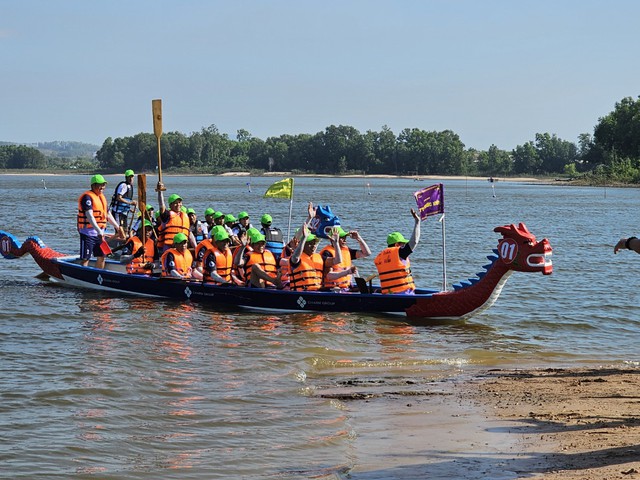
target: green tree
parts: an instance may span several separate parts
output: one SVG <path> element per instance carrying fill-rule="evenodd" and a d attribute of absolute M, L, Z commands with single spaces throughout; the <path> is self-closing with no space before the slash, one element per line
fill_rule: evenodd
<path fill-rule="evenodd" d="M 541 171 L 542 163 L 537 150 L 532 142 L 528 142 L 523 145 L 518 145 L 512 152 L 514 173 L 519 174 L 539 174 Z"/>
<path fill-rule="evenodd" d="M 599 119 L 599 123 L 594 127 L 594 146 L 598 148 L 600 153 L 600 161 L 609 162 L 613 161 L 614 155 L 623 158 L 628 158 L 637 161 L 640 157 L 640 97 L 635 101 L 630 97 L 625 97 L 621 101 L 616 103 L 614 110 L 605 116 Z"/>

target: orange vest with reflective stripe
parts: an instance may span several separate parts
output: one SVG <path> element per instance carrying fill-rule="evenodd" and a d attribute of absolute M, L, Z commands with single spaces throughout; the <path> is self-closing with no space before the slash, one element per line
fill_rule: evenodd
<path fill-rule="evenodd" d="M 249 285 L 251 276 L 252 266 L 256 264 L 260 265 L 263 271 L 273 278 L 276 278 L 277 274 L 277 269 L 275 257 L 271 251 L 265 249 L 265 250 L 262 254 L 256 251 L 252 251 L 245 255 L 246 260 L 245 265 L 245 276 L 246 284 Z"/>
<path fill-rule="evenodd" d="M 106 198 L 103 194 L 97 195 L 91 190 L 90 190 L 83 193 L 78 199 L 77 229 L 86 228 L 93 228 L 85 212 L 82 208 L 81 202 L 83 197 L 86 195 L 90 196 L 92 203 L 92 209 L 93 215 L 99 227 L 104 230 L 107 223 L 107 203 Z"/>
<path fill-rule="evenodd" d="M 193 262 L 193 258 L 191 253 L 188 249 L 184 249 L 184 253 L 180 253 L 176 248 L 172 248 L 163 253 L 161 258 L 162 274 L 163 277 L 171 277 L 171 270 L 168 270 L 166 266 L 166 259 L 169 254 L 173 254 L 176 264 L 175 269 L 182 275 L 190 277 L 192 272 L 191 266 Z"/>
<path fill-rule="evenodd" d="M 290 275 L 290 290 L 319 290 L 322 285 L 323 269 L 323 264 L 322 257 L 317 253 L 315 253 L 310 256 L 303 252 L 300 257 L 300 262 L 293 270 Z"/>
<path fill-rule="evenodd" d="M 159 228 L 158 246 L 162 248 L 166 245 L 173 245 L 173 237 L 178 233 L 184 233 L 189 239 L 190 227 L 190 221 L 187 214 L 182 211 L 178 213 L 169 210 L 169 219 L 166 223 L 162 223 Z"/>
<path fill-rule="evenodd" d="M 228 247 L 223 253 L 216 247 L 214 246 L 206 251 L 203 257 L 203 263 L 206 263 L 208 257 L 213 254 L 215 258 L 216 273 L 226 281 L 224 282 L 231 282 L 231 276 L 232 262 L 233 258 L 230 250 Z M 204 264 L 203 266 L 204 281 L 216 284 L 221 284 L 210 277 L 210 273 Z"/>
<path fill-rule="evenodd" d="M 389 247 L 380 252 L 375 259 L 375 264 L 379 274 L 382 289 L 382 293 L 403 293 L 411 289 L 416 289 L 411 274 L 409 258 L 402 260 L 399 255 L 399 251 L 400 247 Z"/>
<path fill-rule="evenodd" d="M 352 264 L 350 252 L 348 246 L 341 247 L 342 259 L 342 263 L 333 266 L 327 271 L 338 272 L 351 268 Z M 323 282 L 323 286 L 330 287 L 349 288 L 351 284 L 351 279 L 352 275 L 347 275 L 336 280 L 328 280 L 325 275 Z M 331 253 L 331 258 L 335 258 L 335 248 L 331 245 L 327 245 L 321 250 L 320 254 L 321 256 L 326 251 Z"/>

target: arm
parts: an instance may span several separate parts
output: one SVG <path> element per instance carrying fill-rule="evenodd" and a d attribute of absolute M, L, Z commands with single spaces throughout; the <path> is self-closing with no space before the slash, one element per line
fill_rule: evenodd
<path fill-rule="evenodd" d="M 636 237 L 633 236 L 628 238 L 621 238 L 615 246 L 614 249 L 614 254 L 617 254 L 619 250 L 625 249 L 635 251 L 636 253 L 640 253 L 640 240 Z"/>
<path fill-rule="evenodd" d="M 137 205 L 137 201 L 132 199 L 133 200 L 129 200 L 123 197 L 122 195 L 126 192 L 128 188 L 127 189 L 126 183 L 125 185 L 121 185 L 121 186 L 116 193 L 116 200 L 121 203 L 132 205 Z"/>
<path fill-rule="evenodd" d="M 354 238 L 359 243 L 360 249 L 356 254 L 356 258 L 363 258 L 367 257 L 371 255 L 371 251 L 370 249 L 364 240 L 360 235 L 358 231 L 351 231 L 349 234 L 351 238 Z"/>
<path fill-rule="evenodd" d="M 169 253 L 165 259 L 165 264 L 164 266 L 165 270 L 169 271 L 170 276 L 174 278 L 178 278 L 180 279 L 184 278 L 176 269 L 171 266 L 175 266 L 175 261 L 174 257 L 172 253 Z"/>
<path fill-rule="evenodd" d="M 156 188 L 158 192 L 158 200 L 159 210 L 161 214 L 165 211 L 166 211 L 166 208 L 163 195 L 164 186 L 162 183 L 158 182 L 157 188 Z"/>
<path fill-rule="evenodd" d="M 209 253 L 204 260 L 204 268 L 208 273 L 212 280 L 218 283 L 228 283 L 224 278 L 217 274 L 215 255 L 213 253 Z"/>
<path fill-rule="evenodd" d="M 408 244 L 412 251 L 416 249 L 414 248 L 418 245 L 420 237 L 420 218 L 414 209 L 411 209 L 411 213 L 415 221 L 413 232 Z"/>
<path fill-rule="evenodd" d="M 290 259 L 290 264 L 298 264 L 300 261 L 300 257 L 304 248 L 306 241 L 307 236 L 308 237 L 309 233 L 309 229 L 306 223 L 303 224 L 300 230 L 301 234 L 301 239 L 293 253 Z"/>

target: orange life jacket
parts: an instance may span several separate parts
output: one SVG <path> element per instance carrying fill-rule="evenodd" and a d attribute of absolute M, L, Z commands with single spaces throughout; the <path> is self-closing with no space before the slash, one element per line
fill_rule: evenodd
<path fill-rule="evenodd" d="M 318 290 L 322 287 L 323 267 L 322 257 L 318 253 L 314 253 L 310 256 L 303 252 L 300 257 L 300 262 L 293 270 L 290 275 L 290 290 Z"/>
<path fill-rule="evenodd" d="M 211 240 L 212 239 L 204 239 L 199 242 L 196 246 L 194 253 L 194 258 L 197 263 L 203 262 L 206 255 L 207 250 L 215 248 Z"/>
<path fill-rule="evenodd" d="M 216 273 L 226 281 L 224 282 L 231 282 L 231 271 L 233 258 L 230 249 L 227 248 L 223 253 L 216 247 L 214 246 L 206 251 L 203 257 L 203 262 L 205 265 L 210 254 L 215 256 Z M 216 284 L 221 284 L 210 276 L 210 271 L 203 264 L 204 281 Z"/>
<path fill-rule="evenodd" d="M 100 229 L 105 229 L 107 222 L 107 203 L 106 198 L 103 194 L 97 195 L 92 190 L 88 190 L 81 195 L 78 200 L 77 228 L 80 229 L 93 228 L 81 204 L 82 198 L 86 195 L 90 196 L 92 203 L 92 209 L 93 215 Z"/>
<path fill-rule="evenodd" d="M 276 278 L 277 274 L 277 270 L 276 261 L 273 253 L 265 249 L 262 254 L 256 251 L 252 251 L 245 255 L 246 260 L 245 265 L 245 281 L 248 286 L 250 283 L 252 266 L 256 264 L 260 266 L 264 272 L 268 274 L 271 278 Z"/>
<path fill-rule="evenodd" d="M 145 264 L 153 262 L 154 252 L 155 254 L 155 245 L 153 239 L 148 238 L 144 245 L 144 254 L 138 257 L 132 259 L 132 260 L 127 266 L 128 273 L 133 274 L 148 274 L 152 273 L 152 270 L 143 268 Z M 139 237 L 134 235 L 130 239 L 132 246 L 132 254 L 135 254 L 143 245 Z"/>
<path fill-rule="evenodd" d="M 186 248 L 182 254 L 176 248 L 172 248 L 163 253 L 161 258 L 162 274 L 163 277 L 171 277 L 171 269 L 167 269 L 166 263 L 167 255 L 172 254 L 176 263 L 175 268 L 181 275 L 189 277 L 191 276 L 193 259 L 191 252 Z"/>
<path fill-rule="evenodd" d="M 351 268 L 352 264 L 350 251 L 348 247 L 346 246 L 341 247 L 342 259 L 342 263 L 333 266 L 327 271 L 334 272 L 340 272 Z M 328 280 L 324 275 L 323 286 L 331 288 L 334 287 L 338 287 L 342 289 L 350 287 L 352 274 L 350 274 L 335 280 Z M 331 254 L 331 258 L 335 258 L 335 248 L 331 245 L 327 245 L 321 250 L 320 255 L 323 256 L 323 252 L 327 251 Z"/>
<path fill-rule="evenodd" d="M 163 249 L 165 245 L 173 245 L 173 237 L 178 233 L 184 233 L 189 239 L 190 227 L 190 221 L 187 214 L 184 212 L 177 213 L 170 210 L 169 213 L 169 220 L 165 223 L 161 224 L 158 230 L 159 237 L 158 238 L 158 247 Z"/>
<path fill-rule="evenodd" d="M 382 293 L 403 293 L 409 290 L 416 289 L 411 274 L 409 259 L 404 260 L 400 258 L 399 252 L 400 247 L 389 247 L 380 252 L 375 259 L 375 264 L 379 274 L 382 289 Z"/>

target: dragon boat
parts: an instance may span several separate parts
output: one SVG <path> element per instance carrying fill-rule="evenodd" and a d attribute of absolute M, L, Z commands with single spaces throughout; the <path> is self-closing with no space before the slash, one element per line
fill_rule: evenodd
<path fill-rule="evenodd" d="M 359 289 L 348 293 L 325 291 L 296 291 L 212 285 L 201 281 L 175 279 L 127 273 L 124 265 L 117 261 L 108 259 L 104 269 L 96 269 L 93 261 L 87 266 L 82 266 L 78 256 L 69 256 L 48 248 L 37 236 L 30 236 L 22 243 L 9 233 L 0 230 L 0 253 L 7 259 L 16 259 L 29 252 L 43 272 L 39 277 L 68 286 L 99 290 L 118 295 L 123 294 L 146 296 L 205 303 L 219 308 L 242 308 L 286 312 L 303 312 L 308 311 L 392 314 L 403 316 L 412 323 L 426 323 L 430 320 L 465 320 L 485 310 L 494 304 L 509 276 L 514 272 L 540 272 L 545 275 L 552 274 L 552 247 L 546 238 L 538 241 L 524 224 L 495 227 L 494 232 L 501 234 L 497 247 L 487 258 L 490 262 L 474 277 L 453 285 L 450 291 L 419 289 L 412 295 L 379 293 L 379 287 L 358 278 Z"/>

